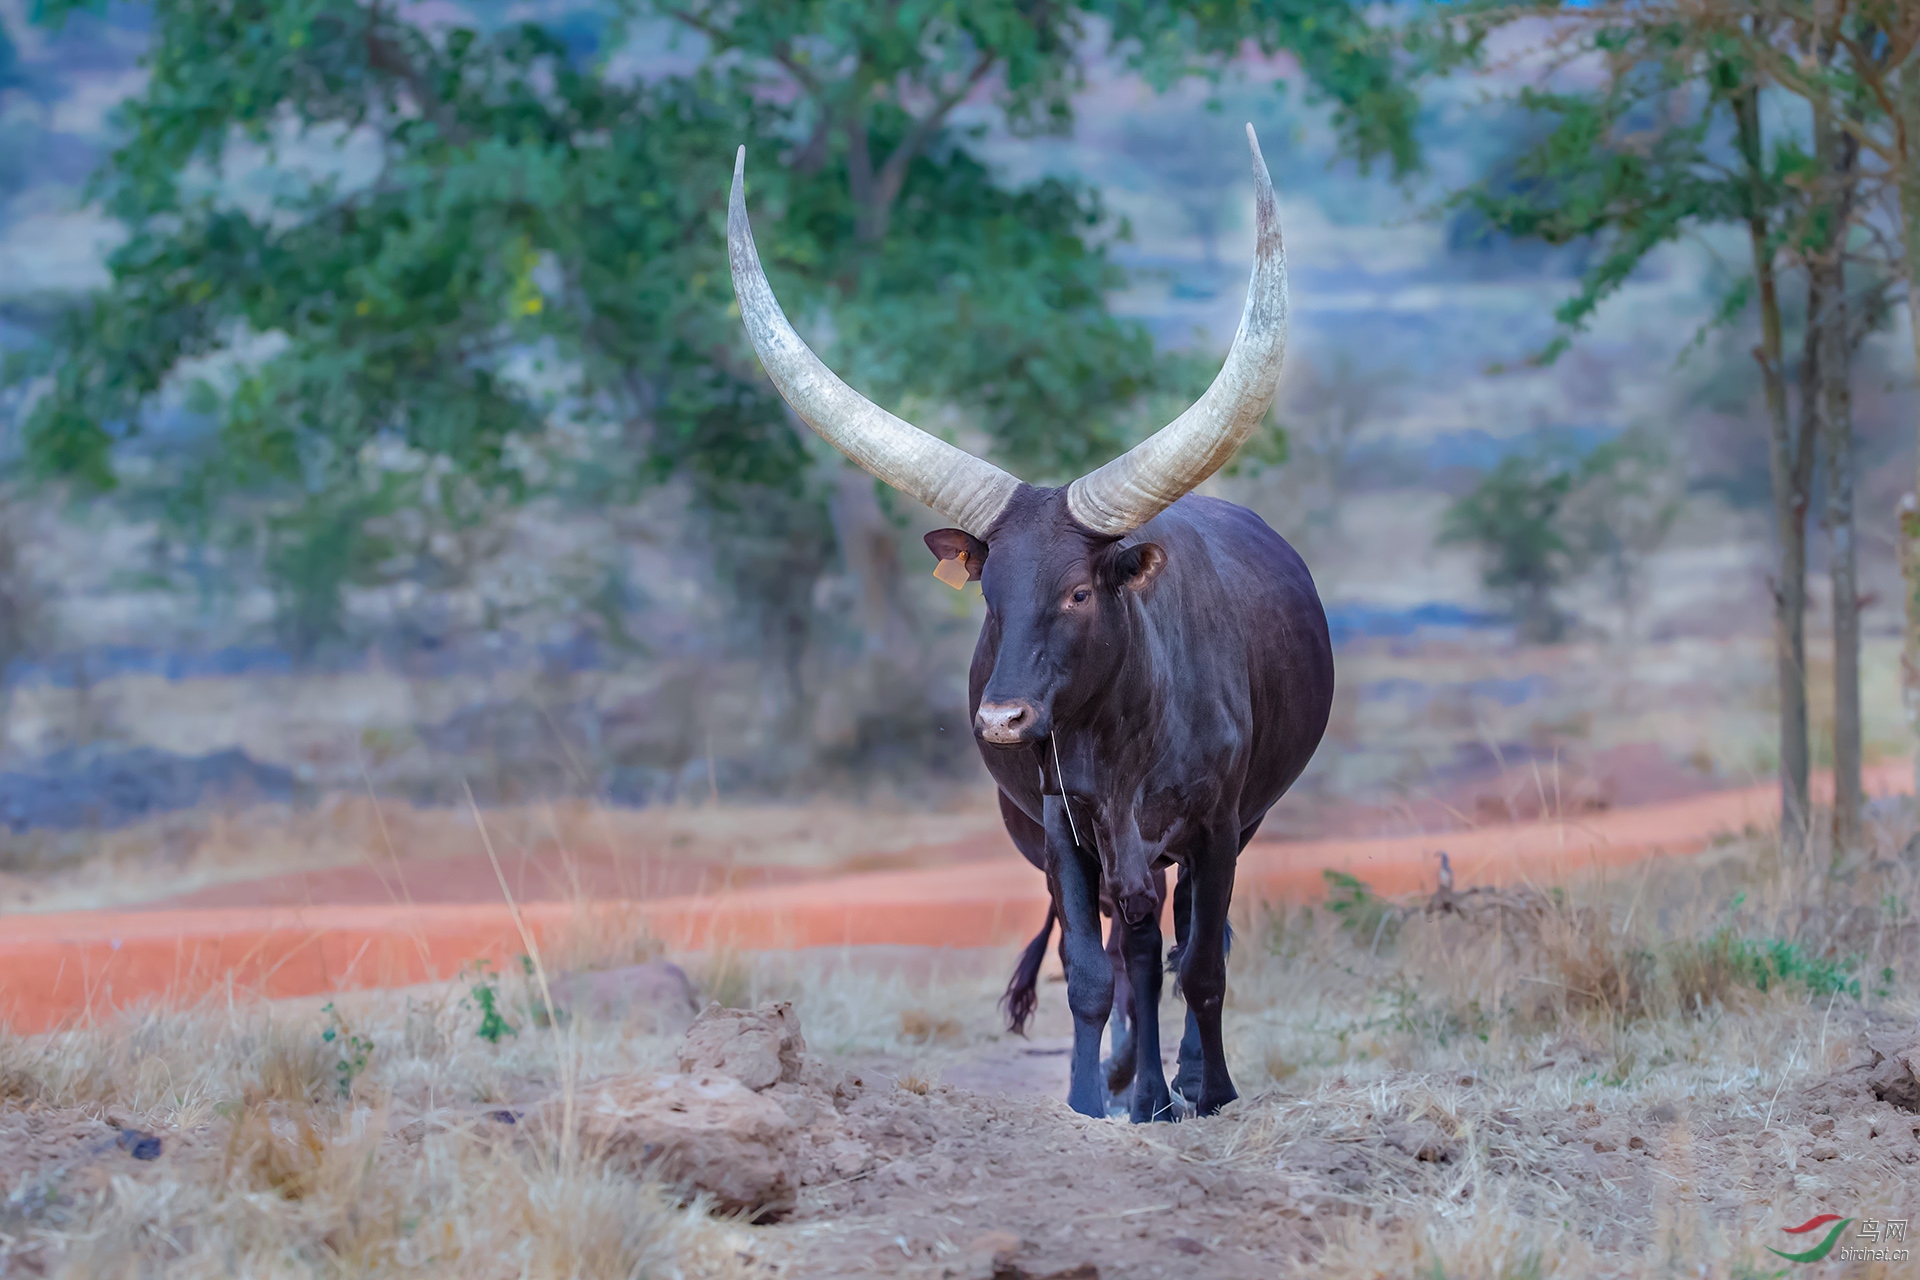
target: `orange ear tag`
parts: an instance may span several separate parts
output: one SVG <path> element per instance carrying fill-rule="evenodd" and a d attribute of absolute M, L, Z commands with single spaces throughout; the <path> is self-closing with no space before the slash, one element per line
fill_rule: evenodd
<path fill-rule="evenodd" d="M 972 579 L 967 566 L 968 555 L 963 550 L 956 557 L 940 561 L 933 572 L 936 578 L 953 589 L 960 590 Z"/>

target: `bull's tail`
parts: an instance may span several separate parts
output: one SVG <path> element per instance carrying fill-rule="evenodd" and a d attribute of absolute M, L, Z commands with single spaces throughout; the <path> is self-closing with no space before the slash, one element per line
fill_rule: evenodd
<path fill-rule="evenodd" d="M 1178 978 L 1187 943 L 1178 943 L 1168 950 L 1166 968 L 1168 973 L 1175 975 L 1175 995 L 1179 996 Z M 1229 921 L 1223 927 L 1223 953 L 1230 955 L 1234 939 L 1234 931 Z"/>
<path fill-rule="evenodd" d="M 1055 906 L 1051 902 L 1041 930 L 1024 949 L 1000 1003 L 1007 1016 L 1009 1031 L 1024 1036 L 1026 1025 L 1034 1013 L 1037 1002 L 1036 992 L 1039 973 L 1056 920 Z"/>

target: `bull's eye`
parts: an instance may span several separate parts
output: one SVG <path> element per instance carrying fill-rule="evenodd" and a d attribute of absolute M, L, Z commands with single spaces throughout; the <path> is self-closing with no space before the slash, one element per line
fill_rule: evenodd
<path fill-rule="evenodd" d="M 1072 594 L 1071 599 L 1073 603 L 1078 604 L 1084 603 L 1090 598 L 1090 590 L 1084 586 L 1076 589 Z"/>

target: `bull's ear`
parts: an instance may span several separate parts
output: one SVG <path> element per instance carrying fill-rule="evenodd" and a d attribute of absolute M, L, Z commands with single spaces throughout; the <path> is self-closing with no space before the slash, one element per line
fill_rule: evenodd
<path fill-rule="evenodd" d="M 1135 591 L 1144 590 L 1167 564 L 1167 555 L 1156 543 L 1142 543 L 1127 548 L 1120 553 L 1115 562 L 1116 577 L 1121 584 Z"/>
<path fill-rule="evenodd" d="M 925 535 L 924 541 L 937 560 L 942 562 L 955 561 L 964 565 L 968 581 L 978 581 L 988 553 L 987 544 L 963 530 L 948 528 L 933 531 Z"/>

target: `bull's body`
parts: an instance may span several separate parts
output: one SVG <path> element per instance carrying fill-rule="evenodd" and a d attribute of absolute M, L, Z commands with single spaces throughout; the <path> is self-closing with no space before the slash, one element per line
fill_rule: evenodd
<path fill-rule="evenodd" d="M 1325 730 L 1334 677 L 1325 617 L 1307 569 L 1291 548 L 1248 510 L 1186 495 L 1220 468 L 1266 418 L 1281 370 L 1287 331 L 1286 270 L 1276 194 L 1249 124 L 1256 225 L 1254 264 L 1241 321 L 1218 376 L 1189 410 L 1120 456 L 1060 489 L 1039 489 L 881 409 L 846 385 L 808 349 L 775 300 L 752 240 L 744 193 L 745 147 L 737 153 L 728 213 L 729 257 L 742 319 L 763 366 L 797 415 L 865 470 L 954 520 L 957 526 L 925 535 L 947 582 L 979 579 L 989 609 L 969 682 L 975 734 L 999 788 L 1012 837 L 1046 874 L 1063 938 L 1075 1037 L 1070 1104 L 1087 1115 L 1106 1113 L 1097 1055 L 1122 966 L 1134 1024 L 1133 1118 L 1171 1116 L 1155 1020 L 1165 956 L 1159 921 L 1168 865 L 1181 871 L 1174 899 L 1181 985 L 1190 1013 L 1182 1055 L 1183 1094 L 1205 1115 L 1235 1097 L 1220 1036 L 1227 923 L 1237 856 L 1272 806 L 1304 769 Z M 1044 934 L 1025 956 L 1008 996 L 1016 1025 L 1029 1005 Z M 1100 935 L 1103 905 L 1113 916 L 1122 960 L 1110 961 Z"/>
<path fill-rule="evenodd" d="M 1189 1102 L 1211 1111 L 1227 1098 L 1206 1096 L 1201 1059 L 1206 1039 L 1217 1039 L 1219 995 L 1224 987 L 1225 914 L 1238 854 L 1309 761 L 1328 724 L 1334 678 L 1327 623 L 1310 574 L 1297 553 L 1253 512 L 1219 500 L 1188 495 L 1118 544 L 1157 543 L 1167 564 L 1144 591 L 1114 593 L 1127 615 L 1093 643 L 1126 650 L 1093 688 L 1066 687 L 1053 696 L 1051 736 L 1034 746 L 980 748 L 997 785 L 1009 833 L 1026 857 L 1047 873 L 1063 938 L 1076 1030 L 1072 1103 L 1083 1112 L 1105 1112 L 1096 1070 L 1099 1035 L 1116 985 L 1136 1002 L 1127 1019 L 1135 1028 L 1133 1076 L 1135 1118 L 1157 1117 L 1169 1102 L 1160 1062 L 1156 1015 L 1162 962 L 1156 869 L 1180 867 L 1179 931 L 1185 944 L 1191 897 L 1201 895 L 1195 946 L 1180 948 L 1182 988 L 1191 1008 L 1179 1079 Z M 1115 904 L 1146 889 L 1155 909 L 1134 921 L 1115 910 L 1115 929 L 1134 944 L 1126 947 L 1128 981 L 1115 984 L 1086 896 L 1091 889 Z M 974 713 L 1002 660 L 1003 628 L 990 616 L 976 648 L 969 680 Z"/>

